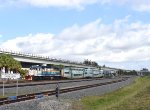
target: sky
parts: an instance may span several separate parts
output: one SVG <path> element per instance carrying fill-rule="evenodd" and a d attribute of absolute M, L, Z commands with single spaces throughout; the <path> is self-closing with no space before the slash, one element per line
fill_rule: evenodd
<path fill-rule="evenodd" d="M 105 65 L 111 67 L 134 70 L 139 70 L 143 68 L 147 68 L 150 69 L 150 0 L 0 0 L 0 48 L 5 50 L 20 51 L 26 53 L 30 53 L 58 58 L 65 59 L 82 62 L 86 59 L 98 62 L 99 65 Z"/>

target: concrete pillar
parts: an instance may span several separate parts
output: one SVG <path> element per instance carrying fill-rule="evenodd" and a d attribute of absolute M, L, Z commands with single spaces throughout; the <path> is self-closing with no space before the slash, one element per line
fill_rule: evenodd
<path fill-rule="evenodd" d="M 65 68 L 61 69 L 61 76 L 64 77 L 64 69 Z"/>

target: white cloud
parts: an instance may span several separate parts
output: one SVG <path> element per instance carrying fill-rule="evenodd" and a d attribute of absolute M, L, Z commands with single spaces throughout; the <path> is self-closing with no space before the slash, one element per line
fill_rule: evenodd
<path fill-rule="evenodd" d="M 87 5 L 97 3 L 98 0 L 87 0 L 89 1 L 85 0 L 13 0 L 9 1 L 11 0 L 7 0 L 3 1 L 5 0 L 0 0 L 0 4 L 1 4 L 0 6 L 7 5 L 17 5 L 15 4 L 20 5 L 27 5 L 25 4 L 38 7 L 61 7 L 72 8 L 83 9 L 85 5 Z"/>
<path fill-rule="evenodd" d="M 39 33 L 34 35 L 30 34 L 26 36 L 18 37 L 14 39 L 6 41 L 0 45 L 1 47 L 17 51 L 22 51 L 31 53 L 47 55 L 53 57 L 59 57 L 69 59 L 80 60 L 89 59 L 94 60 L 100 62 L 135 62 L 140 61 L 138 62 L 150 61 L 150 24 L 143 24 L 139 22 L 129 23 L 128 21 L 128 17 L 124 18 L 126 19 L 119 20 L 115 20 L 112 24 L 107 24 L 107 25 L 103 23 L 99 19 L 95 21 L 85 25 L 81 26 L 77 25 L 77 24 L 63 30 L 58 34 L 57 35 L 51 34 L 45 34 Z"/>
<path fill-rule="evenodd" d="M 23 0 L 23 2 L 25 2 L 35 6 L 46 7 L 50 6 L 63 7 L 74 7 L 81 8 L 84 6 L 82 5 L 92 4 L 98 1 L 96 0 L 87 0 L 89 1 L 85 0 Z"/>
<path fill-rule="evenodd" d="M 53 39 L 54 39 L 52 34 L 44 34 L 40 33 L 35 35 L 30 34 L 27 36 L 22 37 L 18 37 L 14 39 L 9 40 L 3 43 L 1 46 L 3 48 L 9 49 L 17 51 L 23 51 L 28 52 L 39 53 L 39 51 L 40 51 L 41 54 L 41 52 L 44 51 L 44 50 L 46 46 L 46 48 L 48 50 L 54 47 L 51 46 L 54 41 Z M 43 49 L 42 50 L 42 51 L 41 51 L 39 50 Z M 45 47 L 44 48 L 43 46 L 45 46 Z"/>
<path fill-rule="evenodd" d="M 94 4 L 109 5 L 124 5 L 138 11 L 150 11 L 150 0 L 0 0 L 0 6 L 9 5 L 19 5 L 17 6 L 25 5 L 29 5 L 39 7 L 64 7 L 69 8 L 84 9 L 85 6 Z"/>
<path fill-rule="evenodd" d="M 137 7 L 135 6 L 133 7 L 135 10 L 143 12 L 144 11 L 150 11 L 150 4 L 142 4 Z"/>
<path fill-rule="evenodd" d="M 145 11 L 150 11 L 150 0 L 101 0 L 103 1 L 99 0 L 97 1 L 100 2 L 102 4 L 106 4 L 113 5 L 111 4 L 116 5 L 126 5 L 127 7 L 131 7 L 133 9 L 137 11 L 142 11 L 140 12 Z"/>

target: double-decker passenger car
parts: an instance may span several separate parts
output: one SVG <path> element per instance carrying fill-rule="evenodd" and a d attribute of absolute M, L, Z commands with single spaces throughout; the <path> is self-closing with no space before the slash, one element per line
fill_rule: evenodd
<path fill-rule="evenodd" d="M 103 77 L 103 71 L 102 71 L 97 68 L 95 69 L 93 69 L 93 77 Z"/>
<path fill-rule="evenodd" d="M 88 68 L 85 68 L 84 71 L 84 77 L 87 78 L 92 78 L 93 77 L 93 73 L 92 69 Z"/>
<path fill-rule="evenodd" d="M 70 67 L 66 67 L 68 68 L 64 68 L 64 76 L 62 77 L 74 79 L 75 78 L 84 78 L 83 74 L 84 76 L 84 68 L 80 68 Z"/>
<path fill-rule="evenodd" d="M 64 76 L 62 77 L 69 78 L 73 78 L 71 79 L 78 78 L 88 78 L 99 77 L 103 77 L 103 72 L 97 68 L 92 69 L 94 68 L 80 68 L 70 67 L 66 67 L 68 68 L 64 68 Z"/>

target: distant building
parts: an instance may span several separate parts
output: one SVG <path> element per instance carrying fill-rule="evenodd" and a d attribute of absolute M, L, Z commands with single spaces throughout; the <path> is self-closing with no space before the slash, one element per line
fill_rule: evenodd
<path fill-rule="evenodd" d="M 149 70 L 145 68 L 144 68 L 140 71 L 143 72 L 149 72 Z"/>
<path fill-rule="evenodd" d="M 150 71 L 146 68 L 143 68 L 143 69 L 137 72 L 137 73 L 139 76 L 150 75 Z"/>

